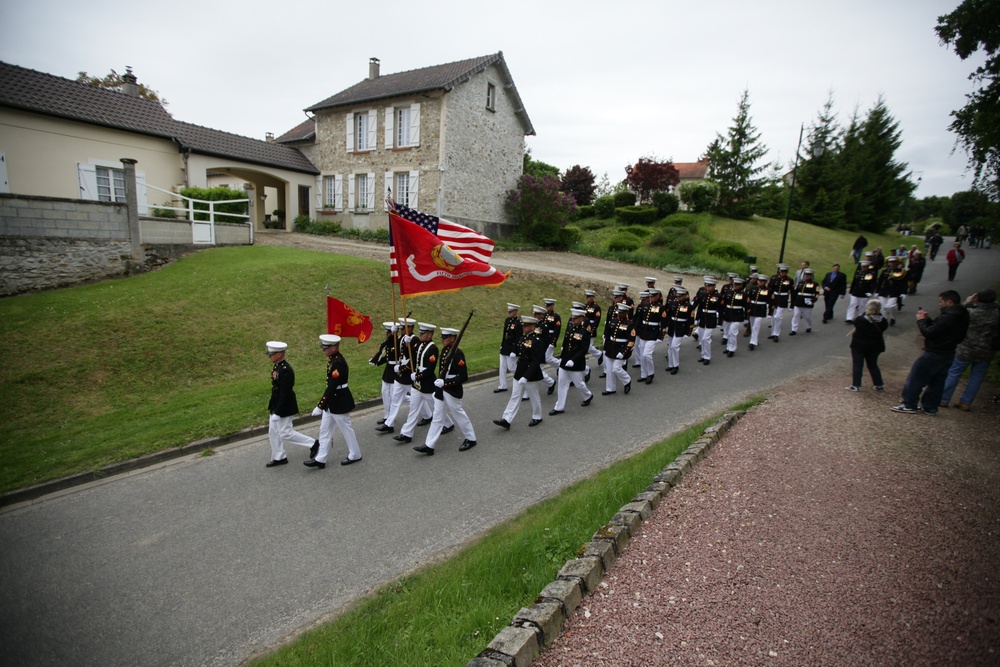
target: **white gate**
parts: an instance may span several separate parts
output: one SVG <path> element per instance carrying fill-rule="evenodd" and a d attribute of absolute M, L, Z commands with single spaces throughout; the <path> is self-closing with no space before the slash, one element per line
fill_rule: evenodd
<path fill-rule="evenodd" d="M 215 223 L 216 215 L 224 215 L 228 219 L 236 218 L 246 220 L 250 226 L 250 241 L 253 242 L 253 226 L 249 215 L 216 212 L 216 205 L 223 204 L 250 202 L 248 198 L 214 201 L 197 200 L 147 184 L 143 184 L 146 188 L 150 188 L 169 195 L 173 198 L 182 200 L 187 206 L 179 207 L 164 205 L 150 207 L 159 209 L 180 212 L 191 223 L 192 235 L 192 243 L 202 245 L 212 245 L 216 244 Z M 208 210 L 194 208 L 196 203 L 207 205 Z M 209 220 L 196 220 L 197 214 L 203 216 L 207 215 Z"/>

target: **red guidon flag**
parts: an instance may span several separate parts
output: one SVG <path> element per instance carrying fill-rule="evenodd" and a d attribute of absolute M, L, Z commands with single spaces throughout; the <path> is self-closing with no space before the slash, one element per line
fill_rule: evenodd
<path fill-rule="evenodd" d="M 327 333 L 344 337 L 354 337 L 358 339 L 358 344 L 363 343 L 371 337 L 373 326 L 369 316 L 364 315 L 347 304 L 331 297 L 327 297 Z"/>
<path fill-rule="evenodd" d="M 485 263 L 472 259 L 457 252 L 440 238 L 419 225 L 390 212 L 390 229 L 393 249 L 394 281 L 400 283 L 400 296 L 414 296 L 459 290 L 467 287 L 478 286 L 494 287 L 502 284 L 508 275 Z"/>

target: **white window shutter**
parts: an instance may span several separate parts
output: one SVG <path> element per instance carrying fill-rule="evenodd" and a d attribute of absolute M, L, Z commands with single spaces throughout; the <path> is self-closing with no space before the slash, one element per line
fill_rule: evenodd
<path fill-rule="evenodd" d="M 345 203 L 343 195 L 343 176 L 339 174 L 334 176 L 334 208 L 341 211 L 345 210 Z"/>
<path fill-rule="evenodd" d="M 368 141 L 367 150 L 374 151 L 377 147 L 377 110 L 373 109 L 368 111 Z M 375 183 L 373 181 L 371 185 Z"/>
<path fill-rule="evenodd" d="M 346 113 L 346 149 L 348 153 L 354 152 L 354 113 Z"/>
<path fill-rule="evenodd" d="M 409 141 L 408 145 L 413 146 L 418 146 L 420 142 L 420 103 L 413 103 L 410 108 L 410 116 Z"/>
<path fill-rule="evenodd" d="M 356 177 L 354 174 L 350 174 L 348 178 L 348 190 L 349 194 L 348 199 L 348 207 L 353 210 L 357 208 L 357 204 L 355 200 L 356 196 L 355 194 L 356 188 Z"/>
<path fill-rule="evenodd" d="M 393 186 L 393 172 L 387 170 L 384 174 L 384 210 L 388 211 L 389 207 L 388 204 L 388 200 L 390 196 L 395 200 L 397 193 L 391 192 L 389 191 Z"/>
<path fill-rule="evenodd" d="M 0 151 L 0 193 L 9 193 L 10 191 L 8 174 L 6 158 L 4 153 Z"/>
<path fill-rule="evenodd" d="M 367 173 L 367 193 L 366 210 L 370 211 L 374 211 L 375 183 L 375 173 Z"/>
<path fill-rule="evenodd" d="M 148 215 L 148 197 L 146 185 L 146 177 L 144 173 L 136 171 L 136 180 L 137 202 L 138 213 L 142 215 Z"/>
<path fill-rule="evenodd" d="M 79 194 L 80 199 L 91 200 L 99 200 L 97 185 L 95 165 L 78 163 L 77 166 L 78 170 Z"/>
<path fill-rule="evenodd" d="M 416 209 L 418 208 L 418 203 L 419 171 L 414 170 L 409 172 L 409 208 Z"/>
<path fill-rule="evenodd" d="M 387 107 L 385 110 L 385 130 L 384 134 L 385 140 L 385 147 L 387 150 L 394 147 L 394 138 L 393 134 L 395 119 L 395 110 L 391 107 Z"/>

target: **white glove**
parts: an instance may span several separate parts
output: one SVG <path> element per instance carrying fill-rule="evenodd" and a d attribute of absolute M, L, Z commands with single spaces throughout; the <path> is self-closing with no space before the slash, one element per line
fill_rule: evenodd
<path fill-rule="evenodd" d="M 616 359 L 620 360 L 624 359 L 624 357 L 623 353 L 619 352 L 616 356 Z"/>
<path fill-rule="evenodd" d="M 526 385 L 528 381 L 526 377 L 523 377 L 516 381 L 519 382 L 517 383 L 524 385 L 525 383 Z"/>
<path fill-rule="evenodd" d="M 411 381 L 415 382 L 416 380 L 416 373 L 411 373 L 410 376 Z"/>
<path fill-rule="evenodd" d="M 516 360 L 517 358 L 517 357 L 516 353 L 511 353 L 510 352 L 509 357 L 512 360 Z"/>
<path fill-rule="evenodd" d="M 440 378 L 439 378 L 435 380 L 434 385 L 437 388 L 443 388 L 444 384 L 444 380 Z"/>
<path fill-rule="evenodd" d="M 374 367 L 377 364 L 373 361 L 369 360 L 369 365 Z"/>
<path fill-rule="evenodd" d="M 399 328 L 396 324 L 392 324 L 390 328 L 391 333 L 395 333 L 397 332 Z"/>
<path fill-rule="evenodd" d="M 394 372 L 398 374 L 399 373 L 401 369 L 401 365 L 399 364 L 395 364 L 393 368 L 394 368 Z"/>
<path fill-rule="evenodd" d="M 312 411 L 311 416 L 319 416 L 322 414 L 322 410 L 317 406 Z"/>
<path fill-rule="evenodd" d="M 571 360 L 570 360 L 566 362 L 565 367 L 568 368 L 573 368 L 574 366 L 574 362 Z"/>

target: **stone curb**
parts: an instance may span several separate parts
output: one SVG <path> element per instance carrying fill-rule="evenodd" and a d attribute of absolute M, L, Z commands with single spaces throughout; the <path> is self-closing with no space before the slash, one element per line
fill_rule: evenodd
<path fill-rule="evenodd" d="M 52 493 L 154 465 L 239 441 L 267 435 L 268 431 L 267 424 L 242 430 L 231 434 L 198 440 L 184 445 L 156 452 L 137 458 L 110 464 L 99 469 L 76 474 L 8 492 L 0 495 L 0 508 L 37 499 Z M 495 377 L 498 371 L 494 369 L 470 375 L 468 383 Z M 360 410 L 381 406 L 381 398 L 374 398 L 358 403 L 355 409 Z M 314 417 L 306 415 L 292 420 L 295 426 L 307 425 L 319 421 L 321 417 Z"/>
<path fill-rule="evenodd" d="M 529 667 L 544 647 L 552 644 L 562 631 L 562 627 L 587 595 L 595 590 L 640 527 L 664 497 L 698 461 L 702 460 L 729 429 L 744 415 L 745 411 L 727 412 L 704 431 L 701 436 L 654 477 L 651 484 L 617 512 L 607 524 L 596 532 L 592 541 L 582 546 L 578 552 L 578 558 L 568 561 L 559 571 L 556 579 L 542 590 L 531 607 L 521 609 L 509 625 L 501 630 L 483 651 L 467 663 L 465 667 Z"/>

